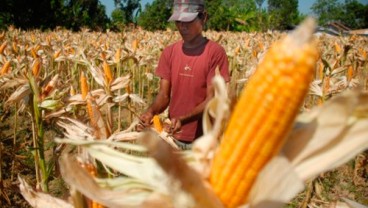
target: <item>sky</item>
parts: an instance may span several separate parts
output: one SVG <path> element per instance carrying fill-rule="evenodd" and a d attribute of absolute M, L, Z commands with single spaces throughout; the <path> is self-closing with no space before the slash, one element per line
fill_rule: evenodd
<path fill-rule="evenodd" d="M 299 0 L 299 7 L 298 9 L 300 13 L 305 14 L 310 14 L 311 12 L 310 7 L 314 4 L 315 0 Z M 114 9 L 114 0 L 100 0 L 101 3 L 106 6 L 106 12 L 109 17 L 111 16 L 111 13 Z M 147 4 L 148 3 L 152 3 L 153 0 L 141 0 L 141 3 L 143 6 Z M 368 0 L 360 0 L 358 1 L 365 5 L 368 4 Z M 266 4 L 266 0 L 264 4 L 265 6 Z"/>

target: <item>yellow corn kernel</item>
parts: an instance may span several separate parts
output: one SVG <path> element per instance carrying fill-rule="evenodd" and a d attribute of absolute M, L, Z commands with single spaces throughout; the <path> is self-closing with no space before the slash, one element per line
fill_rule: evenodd
<path fill-rule="evenodd" d="M 158 132 L 162 132 L 163 128 L 163 126 L 160 119 L 158 115 L 155 115 L 153 118 L 153 125 L 154 129 L 158 131 Z"/>
<path fill-rule="evenodd" d="M 213 159 L 210 176 L 210 182 L 216 194 L 226 207 L 237 207 L 246 203 L 251 188 L 259 173 L 265 165 L 281 148 L 307 93 L 314 74 L 315 65 L 318 58 L 318 51 L 314 44 L 310 44 L 314 27 L 313 19 L 308 19 L 302 26 L 284 38 L 274 44 L 269 50 L 244 89 L 236 105 L 222 139 L 220 146 Z"/>

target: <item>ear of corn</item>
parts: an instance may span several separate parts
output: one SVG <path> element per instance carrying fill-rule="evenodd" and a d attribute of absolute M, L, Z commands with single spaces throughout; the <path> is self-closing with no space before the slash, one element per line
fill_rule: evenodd
<path fill-rule="evenodd" d="M 113 79 L 113 78 L 110 66 L 109 65 L 105 59 L 103 62 L 103 66 L 106 82 L 106 84 L 109 85 Z"/>
<path fill-rule="evenodd" d="M 37 59 L 39 56 L 38 55 L 35 47 L 34 46 L 31 50 L 31 54 L 34 59 Z"/>
<path fill-rule="evenodd" d="M 57 75 L 54 76 L 47 85 L 43 88 L 42 89 L 41 100 L 43 100 L 48 96 L 49 96 L 51 92 L 52 92 L 56 85 L 56 83 L 59 77 L 58 73 Z"/>
<path fill-rule="evenodd" d="M 121 48 L 118 48 L 114 56 L 114 62 L 117 63 L 120 61 L 121 53 Z"/>
<path fill-rule="evenodd" d="M 40 72 L 41 65 L 41 61 L 40 58 L 36 58 L 33 63 L 32 70 L 32 74 L 36 77 L 38 77 Z"/>
<path fill-rule="evenodd" d="M 58 50 L 54 52 L 53 57 L 55 59 L 59 57 L 61 52 L 61 50 Z"/>
<path fill-rule="evenodd" d="M 87 96 L 89 90 L 88 87 L 87 80 L 84 73 L 82 72 L 80 76 L 80 81 L 81 91 L 82 99 L 85 100 Z"/>
<path fill-rule="evenodd" d="M 76 95 L 76 92 L 73 86 L 74 85 L 70 85 L 70 93 L 69 91 L 70 96 L 72 96 Z"/>
<path fill-rule="evenodd" d="M 347 80 L 349 83 L 352 79 L 353 77 L 354 70 L 352 65 L 350 65 L 347 70 Z"/>
<path fill-rule="evenodd" d="M 308 91 L 310 82 L 312 81 L 314 74 L 314 67 L 318 57 L 318 53 L 314 44 L 309 44 L 314 25 L 313 20 L 309 19 L 305 24 L 308 25 L 299 28 L 281 41 L 276 43 L 270 49 L 243 91 L 237 104 L 234 110 L 218 150 L 215 155 L 211 169 L 210 182 L 214 190 L 226 207 L 236 207 L 242 204 L 246 203 L 250 189 L 255 181 L 258 174 L 267 162 L 278 152 L 285 140 L 288 133 Z M 303 36 L 309 34 L 307 38 Z"/>
<path fill-rule="evenodd" d="M 154 130 L 155 128 L 158 132 L 162 132 L 163 128 L 163 126 L 160 119 L 158 115 L 155 115 L 153 118 L 153 124 Z"/>
<path fill-rule="evenodd" d="M 13 52 L 16 54 L 18 54 L 19 49 L 18 48 L 17 43 L 18 45 L 17 41 L 13 41 L 12 46 Z"/>
<path fill-rule="evenodd" d="M 4 41 L 0 47 L 0 53 L 1 55 L 4 51 L 7 45 L 7 41 Z"/>
<path fill-rule="evenodd" d="M 3 66 L 1 70 L 0 75 L 3 75 L 8 73 L 10 68 L 10 63 L 12 62 L 8 61 L 3 65 Z"/>
<path fill-rule="evenodd" d="M 138 49 L 139 45 L 139 40 L 138 39 L 134 39 L 132 43 L 132 48 L 134 52 Z"/>

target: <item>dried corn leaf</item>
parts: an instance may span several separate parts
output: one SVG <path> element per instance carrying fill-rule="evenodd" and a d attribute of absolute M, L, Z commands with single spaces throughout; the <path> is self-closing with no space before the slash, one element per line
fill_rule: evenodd
<path fill-rule="evenodd" d="M 69 184 L 89 198 L 105 206 L 113 208 L 126 207 L 126 208 L 153 207 L 158 205 L 162 205 L 167 203 L 160 198 L 160 201 L 150 197 L 148 192 L 140 191 L 132 192 L 132 190 L 113 190 L 105 188 L 100 187 L 98 184 L 90 174 L 80 166 L 74 158 L 68 155 L 64 155 L 60 160 L 61 172 L 64 180 Z M 148 202 L 152 199 L 152 204 Z"/>
<path fill-rule="evenodd" d="M 147 132 L 145 136 L 142 138 L 144 145 L 148 148 L 148 152 L 151 157 L 155 159 L 160 166 L 170 177 L 173 181 L 173 183 L 179 182 L 180 187 L 189 194 L 193 197 L 195 203 L 194 207 L 203 207 L 220 208 L 224 206 L 215 195 L 209 185 L 205 183 L 205 182 L 196 171 L 195 171 L 181 158 L 180 154 L 171 147 L 166 143 L 158 139 L 154 139 L 154 133 Z"/>
<path fill-rule="evenodd" d="M 27 84 L 25 84 L 19 87 L 13 92 L 5 103 L 5 105 L 8 105 L 12 103 L 17 103 L 21 100 L 30 95 L 31 91 L 30 86 Z"/>
<path fill-rule="evenodd" d="M 18 175 L 18 179 L 20 183 L 19 187 L 22 195 L 33 208 L 44 208 L 48 207 L 59 208 L 72 208 L 75 207 L 71 204 L 67 202 L 57 198 L 51 196 L 51 195 L 39 192 L 36 192 L 24 179 L 19 176 Z"/>
<path fill-rule="evenodd" d="M 368 126 L 368 108 L 366 100 L 368 95 L 358 92 L 346 92 L 337 96 L 321 108 L 317 108 L 309 114 L 308 122 L 300 125 L 292 134 L 284 149 L 285 153 L 302 179 L 306 180 L 315 176 L 320 173 L 333 169 L 347 162 L 354 156 L 368 148 L 368 132 L 365 127 Z M 358 118 L 355 115 L 359 109 L 363 109 Z M 301 115 L 300 119 L 304 118 Z"/>
<path fill-rule="evenodd" d="M 255 183 L 252 188 L 250 195 L 250 204 L 252 208 L 267 208 L 271 207 L 273 208 L 282 207 L 304 189 L 304 183 L 295 172 L 293 168 L 287 158 L 281 156 L 277 156 L 270 161 L 264 168 L 258 177 Z"/>

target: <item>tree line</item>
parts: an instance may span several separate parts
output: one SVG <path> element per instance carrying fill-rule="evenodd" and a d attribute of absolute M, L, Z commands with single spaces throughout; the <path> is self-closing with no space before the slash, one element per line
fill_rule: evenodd
<path fill-rule="evenodd" d="M 60 27 L 76 31 L 85 28 L 102 31 L 107 29 L 119 31 L 123 30 L 129 26 L 139 26 L 149 31 L 162 30 L 175 27 L 172 23 L 166 21 L 171 15 L 173 0 L 153 0 L 151 4 L 141 5 L 140 0 L 112 0 L 115 6 L 110 19 L 106 14 L 106 7 L 98 0 L 3 0 L 3 4 L 0 8 L 0 29 L 5 29 L 11 25 L 25 30 L 34 29 L 40 29 L 45 30 Z M 279 30 L 287 30 L 292 28 L 305 18 L 307 14 L 301 14 L 298 10 L 298 0 L 207 0 L 206 5 L 209 15 L 209 19 L 206 25 L 207 29 L 221 31 L 245 31 L 250 32 L 254 31 Z M 321 25 L 334 21 L 339 22 L 353 29 L 364 28 L 368 28 L 368 4 L 365 5 L 356 0 L 347 0 L 343 1 L 335 0 L 316 0 L 311 9 L 312 15 L 316 17 Z"/>

